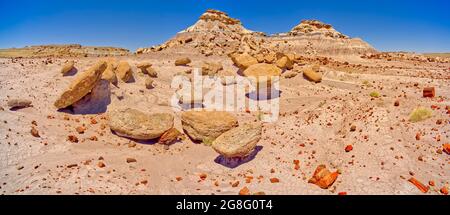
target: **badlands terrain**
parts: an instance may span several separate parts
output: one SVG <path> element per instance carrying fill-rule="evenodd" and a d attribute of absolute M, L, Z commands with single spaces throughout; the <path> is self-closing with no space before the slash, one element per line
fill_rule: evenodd
<path fill-rule="evenodd" d="M 450 178 L 450 117 L 450 59 L 441 56 L 394 52 L 390 53 L 379 52 L 361 39 L 348 37 L 327 24 L 313 20 L 305 20 L 288 32 L 274 35 L 268 35 L 246 29 L 241 22 L 219 11 L 207 10 L 194 25 L 180 32 L 163 44 L 139 49 L 134 53 L 118 48 L 86 47 L 77 45 L 39 46 L 16 49 L 0 50 L 0 194 L 287 194 L 424 194 L 439 195 L 448 193 Z M 264 122 L 261 111 L 248 109 L 225 112 L 203 112 L 196 110 L 175 111 L 169 102 L 178 89 L 171 86 L 174 76 L 192 77 L 194 68 L 203 68 L 204 75 L 211 77 L 238 76 L 269 74 L 279 76 L 280 110 L 278 121 Z M 183 98 L 182 103 L 202 103 L 202 99 L 196 100 Z M 235 82 L 223 84 L 233 88 Z"/>

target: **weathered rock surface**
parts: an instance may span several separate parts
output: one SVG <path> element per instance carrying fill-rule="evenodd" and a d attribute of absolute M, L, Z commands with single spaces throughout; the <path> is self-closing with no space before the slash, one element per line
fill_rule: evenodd
<path fill-rule="evenodd" d="M 111 90 L 110 86 L 109 81 L 105 80 L 100 80 L 94 87 L 89 94 L 85 96 L 80 100 L 76 102 L 72 105 L 74 113 L 79 114 L 94 114 L 103 113 L 107 111 L 107 107 L 111 102 Z"/>
<path fill-rule="evenodd" d="M 249 123 L 237 127 L 230 130 L 224 133 L 215 139 L 212 144 L 213 149 L 220 154 L 225 157 L 230 158 L 238 157 L 242 158 L 247 156 L 255 149 L 256 145 L 261 138 L 262 127 L 260 123 Z"/>
<path fill-rule="evenodd" d="M 72 60 L 68 61 L 67 63 L 65 63 L 61 69 L 61 73 L 64 75 L 68 73 L 74 69 L 74 64 L 76 63 Z"/>
<path fill-rule="evenodd" d="M 183 128 L 188 136 L 192 139 L 196 141 L 212 141 L 225 132 L 239 125 L 236 118 L 231 114 L 227 112 L 215 111 L 188 111 L 182 113 L 181 117 Z"/>
<path fill-rule="evenodd" d="M 9 108 L 9 109 L 13 109 L 22 108 L 30 107 L 32 103 L 32 101 L 27 99 L 11 99 L 9 100 L 8 100 L 7 104 Z"/>
<path fill-rule="evenodd" d="M 223 69 L 223 67 L 220 63 L 208 62 L 203 62 L 202 67 L 202 75 L 206 76 L 207 75 L 211 76 L 216 75 L 219 71 Z"/>
<path fill-rule="evenodd" d="M 303 75 L 309 80 L 316 83 L 321 82 L 322 78 L 322 75 L 318 72 L 319 70 L 319 66 L 317 65 L 314 66 L 305 68 L 303 71 Z"/>
<path fill-rule="evenodd" d="M 118 66 L 116 70 L 116 74 L 119 79 L 126 83 L 132 80 L 133 76 L 132 71 L 132 69 L 128 62 L 124 61 L 121 61 Z"/>
<path fill-rule="evenodd" d="M 185 66 L 189 64 L 190 62 L 191 64 L 191 60 L 187 57 L 182 57 L 184 58 L 180 58 L 175 61 L 175 65 L 178 66 Z"/>
<path fill-rule="evenodd" d="M 100 61 L 86 71 L 82 73 L 80 73 L 70 85 L 68 89 L 62 93 L 62 95 L 55 101 L 54 106 L 59 109 L 67 107 L 78 101 L 88 94 L 95 86 L 100 79 L 102 74 L 107 67 L 107 63 L 104 61 Z"/>
<path fill-rule="evenodd" d="M 231 59 L 236 66 L 243 70 L 247 69 L 250 66 L 258 63 L 258 60 L 247 53 L 243 53 L 245 54 L 236 54 L 231 56 Z"/>
<path fill-rule="evenodd" d="M 135 109 L 129 108 L 123 108 L 121 109 L 114 110 L 109 113 L 109 126 L 114 132 L 120 136 L 122 136 L 140 140 L 148 140 L 157 138 L 164 134 L 168 130 L 172 128 L 174 123 L 174 119 L 173 115 L 166 113 L 158 113 L 148 114 Z"/>

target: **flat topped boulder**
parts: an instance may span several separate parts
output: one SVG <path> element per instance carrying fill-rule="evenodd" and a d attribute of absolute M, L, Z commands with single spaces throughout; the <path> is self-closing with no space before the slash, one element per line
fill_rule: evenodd
<path fill-rule="evenodd" d="M 174 118 L 172 114 L 164 113 L 158 113 L 148 114 L 135 109 L 129 108 L 124 108 L 120 109 L 114 110 L 108 113 L 109 119 L 109 126 L 117 135 L 121 136 L 135 139 L 140 140 L 149 140 L 157 138 L 173 127 L 174 122 Z"/>
<path fill-rule="evenodd" d="M 212 144 L 213 149 L 217 152 L 223 156 L 227 158 L 242 158 L 247 156 L 251 154 L 255 148 L 257 143 L 261 138 L 262 128 L 260 123 L 248 123 L 232 129 L 224 133 L 215 139 Z"/>
<path fill-rule="evenodd" d="M 152 66 L 152 64 L 148 62 L 142 62 L 138 64 L 137 63 L 137 68 L 142 69 L 146 69 Z"/>
<path fill-rule="evenodd" d="M 250 66 L 258 63 L 258 60 L 247 53 L 243 53 L 245 54 L 235 54 L 231 56 L 231 59 L 235 65 L 241 69 L 246 69 Z"/>
<path fill-rule="evenodd" d="M 185 66 L 190 63 L 191 63 L 191 60 L 187 57 L 182 57 L 184 58 L 180 58 L 175 61 L 175 65 L 178 66 Z"/>
<path fill-rule="evenodd" d="M 59 109 L 67 107 L 80 100 L 90 92 L 94 87 L 100 79 L 102 74 L 107 66 L 106 61 L 100 61 L 86 71 L 82 73 L 79 73 L 76 77 L 72 82 L 67 90 L 63 92 L 61 96 L 55 101 L 54 106 Z"/>
<path fill-rule="evenodd" d="M 239 125 L 236 118 L 231 113 L 219 111 L 188 111 L 182 113 L 181 117 L 182 123 L 183 128 L 188 136 L 192 139 L 196 141 L 212 141 L 225 132 Z"/>

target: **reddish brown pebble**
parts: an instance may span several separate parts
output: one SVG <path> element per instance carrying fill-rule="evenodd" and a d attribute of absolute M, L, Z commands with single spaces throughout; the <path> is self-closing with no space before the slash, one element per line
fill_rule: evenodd
<path fill-rule="evenodd" d="M 345 147 L 345 151 L 348 152 L 352 151 L 353 150 L 353 146 L 352 145 L 348 145 Z"/>

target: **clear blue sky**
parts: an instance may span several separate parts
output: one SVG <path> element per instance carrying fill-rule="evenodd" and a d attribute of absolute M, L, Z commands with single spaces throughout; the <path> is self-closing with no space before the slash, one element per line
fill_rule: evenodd
<path fill-rule="evenodd" d="M 21 47 L 28 45 L 78 43 L 83 45 L 112 46 L 124 47 L 133 51 L 137 48 L 149 46 L 161 43 L 173 36 L 179 31 L 193 24 L 205 10 L 211 8 L 225 11 L 232 17 L 240 19 L 248 29 L 270 33 L 287 32 L 303 19 L 317 19 L 333 25 L 339 31 L 352 37 L 361 37 L 381 51 L 450 52 L 450 0 L 429 0 L 425 1 L 413 0 L 377 0 L 362 0 L 358 1 L 342 0 L 333 1 L 329 0 L 312 1 L 292 0 L 260 1 L 239 0 L 104 0 L 0 0 L 0 48 Z"/>

